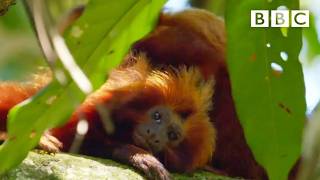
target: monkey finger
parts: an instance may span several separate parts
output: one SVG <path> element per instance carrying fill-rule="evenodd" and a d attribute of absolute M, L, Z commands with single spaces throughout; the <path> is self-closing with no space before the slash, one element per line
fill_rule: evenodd
<path fill-rule="evenodd" d="M 139 168 L 144 174 L 147 178 L 153 178 L 154 177 L 149 169 L 147 165 L 143 164 L 139 164 L 138 170 Z"/>
<path fill-rule="evenodd" d="M 147 165 L 149 173 L 151 173 L 152 179 L 163 180 L 169 180 L 170 175 L 169 173 L 164 167 L 157 159 L 151 157 L 149 158 L 144 159 L 144 163 Z"/>
<path fill-rule="evenodd" d="M 50 142 L 46 140 L 44 140 L 40 142 L 38 146 L 39 148 L 45 151 L 54 153 L 59 152 L 59 148 L 58 148 L 53 144 Z"/>
<path fill-rule="evenodd" d="M 164 169 L 157 169 L 153 171 L 154 177 L 155 179 L 160 180 L 170 180 L 170 176 L 168 172 Z"/>
<path fill-rule="evenodd" d="M 162 172 L 162 176 L 164 180 L 170 180 L 171 178 L 170 177 L 170 173 L 166 170 Z"/>
<path fill-rule="evenodd" d="M 157 166 L 159 167 L 154 167 L 153 170 L 153 172 L 155 179 L 164 180 L 170 180 L 170 175 L 169 173 L 165 168 L 161 167 Z"/>
<path fill-rule="evenodd" d="M 62 147 L 62 143 L 52 136 L 47 134 L 46 134 L 42 136 L 39 143 L 38 147 L 43 150 L 45 151 L 54 153 L 59 152 Z"/>
<path fill-rule="evenodd" d="M 45 133 L 44 135 L 47 139 L 48 137 L 48 140 L 60 149 L 64 148 L 63 147 L 63 144 L 55 137 L 49 134 L 50 133 Z"/>

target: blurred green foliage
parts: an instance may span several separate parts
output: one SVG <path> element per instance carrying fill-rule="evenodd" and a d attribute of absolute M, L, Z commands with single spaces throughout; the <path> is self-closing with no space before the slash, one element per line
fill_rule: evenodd
<path fill-rule="evenodd" d="M 4 16 L 0 16 L 0 76 L 0 80 L 25 80 L 25 78 L 39 66 L 44 66 L 46 65 L 42 58 L 42 54 L 35 35 L 22 3 L 18 3 L 15 5 L 10 7 L 10 9 Z"/>

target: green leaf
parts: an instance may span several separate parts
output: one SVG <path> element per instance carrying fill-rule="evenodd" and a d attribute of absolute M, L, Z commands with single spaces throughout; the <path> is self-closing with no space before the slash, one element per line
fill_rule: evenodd
<path fill-rule="evenodd" d="M 105 77 L 109 70 L 116 66 L 122 59 L 127 52 L 131 44 L 142 37 L 154 27 L 157 18 L 165 0 L 119 0 L 115 1 L 95 0 L 91 0 L 87 6 L 84 13 L 72 27 L 66 37 L 67 43 L 72 53 L 78 64 L 83 70 L 92 82 L 95 89 L 99 87 L 105 80 Z M 57 81 L 53 81 L 50 85 L 31 99 L 19 105 L 11 110 L 9 116 L 8 127 L 9 139 L 0 148 L 0 174 L 19 164 L 26 156 L 29 150 L 36 146 L 42 133 L 47 129 L 58 125 L 66 121 L 76 107 L 85 97 L 73 82 L 70 82 L 65 86 L 60 85 Z"/>
<path fill-rule="evenodd" d="M 228 41 L 227 53 L 228 51 L 228 66 L 230 73 L 233 97 L 235 101 L 238 115 L 244 130 L 246 139 L 256 159 L 266 170 L 270 179 L 279 180 L 286 179 L 289 171 L 300 155 L 301 147 L 301 138 L 304 125 L 306 105 L 305 104 L 305 93 L 302 69 L 298 59 L 299 54 L 301 47 L 301 28 L 289 28 L 285 29 L 275 28 L 250 28 L 250 11 L 262 9 L 276 9 L 280 6 L 285 6 L 289 9 L 299 9 L 299 0 L 275 0 L 271 1 L 247 0 L 231 0 L 227 2 L 226 17 Z"/>

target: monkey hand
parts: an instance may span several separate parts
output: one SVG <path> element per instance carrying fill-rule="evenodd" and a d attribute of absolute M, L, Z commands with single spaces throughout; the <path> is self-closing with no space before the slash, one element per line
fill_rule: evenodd
<path fill-rule="evenodd" d="M 50 134 L 49 132 L 45 132 L 41 137 L 38 146 L 38 148 L 47 152 L 54 153 L 59 152 L 61 148 L 62 150 L 63 145 L 62 144 L 58 139 L 51 135 Z M 3 131 L 0 131 L 0 141 L 4 141 L 9 138 L 8 137 L 7 133 Z"/>
<path fill-rule="evenodd" d="M 164 167 L 160 161 L 150 154 L 135 154 L 132 158 L 132 162 L 133 166 L 139 169 L 144 172 L 147 177 L 151 179 L 164 180 L 169 180 L 170 178 L 170 176 L 168 172 Z"/>
<path fill-rule="evenodd" d="M 62 150 L 63 145 L 58 139 L 51 135 L 50 134 L 49 132 L 45 132 L 40 139 L 38 146 L 40 149 L 46 151 L 46 152 L 55 153 L 60 151 L 61 148 Z"/>
<path fill-rule="evenodd" d="M 170 176 L 169 172 L 165 169 L 162 163 L 152 155 L 144 150 L 140 148 L 133 145 L 126 145 L 118 148 L 114 150 L 113 155 L 113 157 L 122 161 L 122 162 L 126 162 L 132 165 L 136 168 L 140 170 L 146 175 L 148 179 L 165 180 L 170 180 Z"/>

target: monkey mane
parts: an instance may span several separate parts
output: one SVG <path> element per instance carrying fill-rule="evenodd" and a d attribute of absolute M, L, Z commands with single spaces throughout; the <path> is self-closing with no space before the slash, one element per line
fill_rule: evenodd
<path fill-rule="evenodd" d="M 161 70 L 155 70 L 150 73 L 146 80 L 146 87 L 151 87 L 155 88 L 160 91 L 164 98 L 164 101 L 174 109 L 179 109 L 182 107 L 187 107 L 192 106 L 194 111 L 202 111 L 206 113 L 207 111 L 211 110 L 212 105 L 211 100 L 213 93 L 214 79 L 204 80 L 198 68 L 192 67 L 181 66 L 178 68 L 168 67 L 167 69 Z"/>
<path fill-rule="evenodd" d="M 178 69 L 171 66 L 167 66 L 159 68 L 152 68 L 147 57 L 143 53 L 136 56 L 131 54 L 129 58 L 134 62 L 126 62 L 125 66 L 121 66 L 112 71 L 107 81 L 95 94 L 100 94 L 99 90 L 102 94 L 106 91 L 129 91 L 133 94 L 144 90 L 148 90 L 154 91 L 154 94 L 160 94 L 163 102 L 164 102 L 172 108 L 177 111 L 185 109 L 190 109 L 195 112 L 207 113 L 212 107 L 212 99 L 214 88 L 214 82 L 213 78 L 205 79 L 203 78 L 199 69 L 195 67 L 180 66 Z"/>
<path fill-rule="evenodd" d="M 183 111 L 191 109 L 192 113 L 187 118 L 183 124 L 184 136 L 184 140 L 176 147 L 170 147 L 165 154 L 165 158 L 166 164 L 174 169 L 179 168 L 190 170 L 196 169 L 198 167 L 203 167 L 211 159 L 214 152 L 216 132 L 211 123 L 207 112 L 212 109 L 212 101 L 214 81 L 213 79 L 204 80 L 198 68 L 192 67 L 181 66 L 178 68 L 168 67 L 162 71 L 158 70 L 155 70 L 150 73 L 146 80 L 146 88 L 154 89 L 161 92 L 160 94 L 164 98 L 163 102 L 177 112 Z M 175 157 L 177 157 L 177 153 L 183 157 L 184 164 L 174 164 L 182 161 L 174 161 Z"/>

